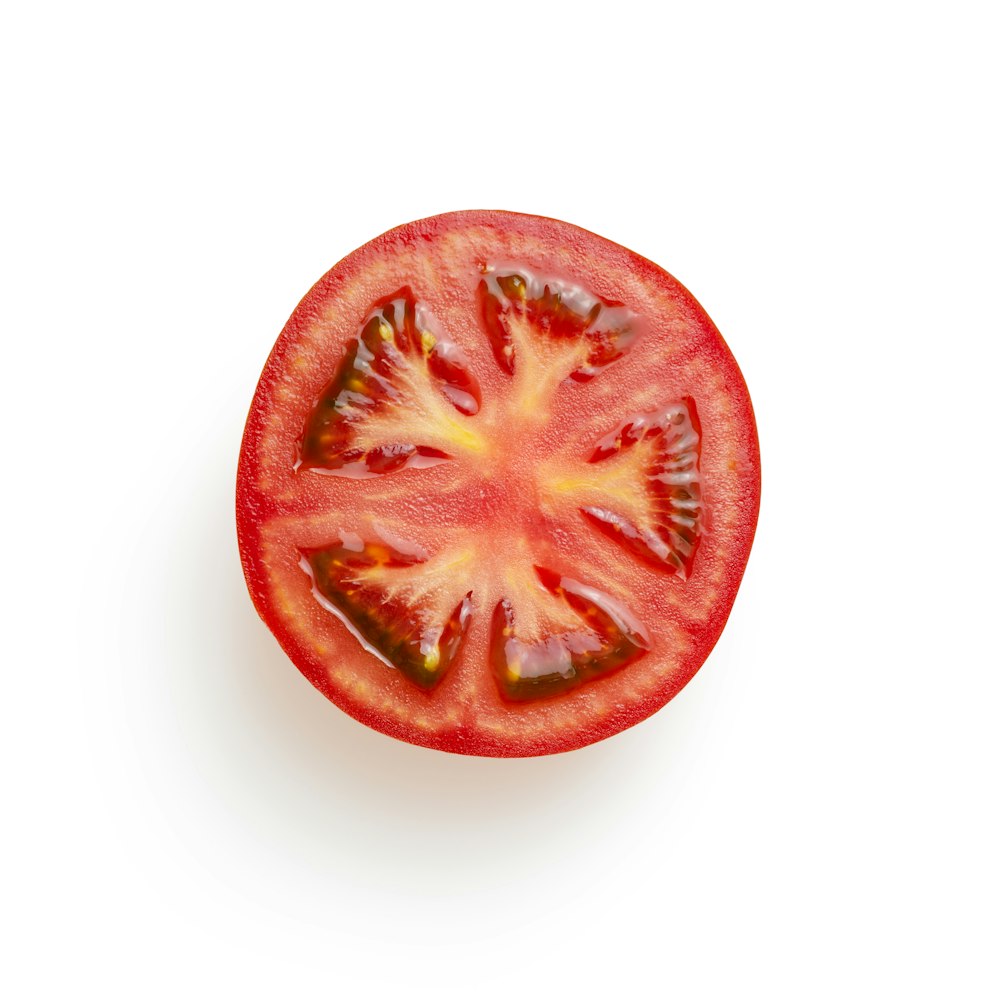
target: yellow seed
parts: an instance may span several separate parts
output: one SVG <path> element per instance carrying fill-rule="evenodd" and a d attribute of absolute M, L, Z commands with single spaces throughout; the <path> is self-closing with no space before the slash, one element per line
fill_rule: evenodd
<path fill-rule="evenodd" d="M 386 341 L 391 340 L 393 336 L 393 331 L 391 327 L 388 323 L 381 321 L 379 325 L 379 333 L 382 339 Z"/>
<path fill-rule="evenodd" d="M 435 645 L 430 652 L 426 653 L 424 659 L 424 666 L 427 671 L 432 672 L 436 671 L 440 664 L 440 649 L 438 645 Z"/>
<path fill-rule="evenodd" d="M 425 355 L 429 355 L 434 348 L 437 342 L 433 334 L 428 331 L 421 331 L 420 336 L 422 348 Z"/>
<path fill-rule="evenodd" d="M 517 681 L 521 679 L 521 663 L 520 659 L 516 659 L 507 663 L 507 677 L 509 681 Z"/>

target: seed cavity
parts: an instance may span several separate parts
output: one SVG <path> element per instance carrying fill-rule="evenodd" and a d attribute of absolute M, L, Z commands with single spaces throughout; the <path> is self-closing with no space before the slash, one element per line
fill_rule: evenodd
<path fill-rule="evenodd" d="M 482 446 L 479 437 L 462 420 L 479 412 L 481 391 L 459 347 L 433 330 L 410 289 L 406 287 L 374 305 L 308 417 L 299 445 L 295 468 L 354 478 L 365 478 L 397 472 L 407 467 L 425 468 L 450 459 L 454 450 Z"/>
<path fill-rule="evenodd" d="M 613 475 L 614 463 L 628 463 L 631 449 L 642 448 L 646 453 L 644 480 L 636 483 L 636 489 L 646 493 L 646 501 L 625 514 L 615 503 L 616 497 L 609 492 L 605 502 L 589 504 L 579 509 L 593 525 L 637 556 L 660 569 L 686 579 L 690 576 L 695 554 L 705 528 L 700 467 L 701 431 L 693 398 L 687 397 L 659 410 L 630 417 L 599 442 L 589 460 L 591 465 L 606 464 Z M 609 482 L 614 475 L 602 477 Z"/>
<path fill-rule="evenodd" d="M 498 365 L 511 376 L 527 353 L 557 346 L 569 359 L 568 369 L 559 376 L 581 382 L 590 380 L 629 350 L 637 336 L 637 316 L 622 304 L 603 300 L 579 286 L 554 278 L 543 278 L 522 267 L 512 268 L 497 267 L 479 281 L 478 294 L 481 318 Z"/>
<path fill-rule="evenodd" d="M 434 596 L 429 585 L 438 575 L 447 580 L 449 567 L 437 564 L 416 546 L 400 547 L 382 538 L 364 539 L 353 533 L 341 532 L 339 542 L 325 547 L 300 550 L 300 566 L 311 579 L 314 596 L 323 607 L 335 614 L 370 652 L 387 665 L 395 668 L 422 690 L 431 690 L 441 681 L 459 653 L 470 622 L 473 592 L 468 591 L 454 604 L 446 600 L 447 586 Z M 412 580 L 407 570 L 420 566 L 420 580 Z"/>
<path fill-rule="evenodd" d="M 521 702 L 558 696 L 635 661 L 650 648 L 650 640 L 645 628 L 628 609 L 609 595 L 593 587 L 537 565 L 534 570 L 541 588 L 565 603 L 580 620 L 579 628 L 559 631 L 531 642 L 517 636 L 515 610 L 511 601 L 505 598 L 496 603 L 491 623 L 490 662 L 501 696 L 510 701 Z"/>

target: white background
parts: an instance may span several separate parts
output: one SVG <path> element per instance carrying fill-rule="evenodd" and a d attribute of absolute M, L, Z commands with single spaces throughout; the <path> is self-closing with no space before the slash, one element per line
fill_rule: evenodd
<path fill-rule="evenodd" d="M 2 36 L 4 568 L 3 727 L 4 993 L 9 996 L 670 997 L 998 997 L 998 786 L 997 521 L 998 201 L 996 32 L 989 4 L 649 4 L 605 4 L 166 4 L 22 5 L 5 13 Z M 756 548 L 726 633 L 701 674 L 658 716 L 619 737 L 565 756 L 517 761 L 462 759 L 393 742 L 346 718 L 301 679 L 254 614 L 239 571 L 231 504 L 242 423 L 265 355 L 299 297 L 340 257 L 396 223 L 457 208 L 506 208 L 564 218 L 627 245 L 670 269 L 705 304 L 740 361 L 758 411 L 765 489 Z"/>

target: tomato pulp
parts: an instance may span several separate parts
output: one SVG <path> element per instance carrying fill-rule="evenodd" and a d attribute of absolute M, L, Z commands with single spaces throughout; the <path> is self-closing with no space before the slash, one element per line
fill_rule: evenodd
<path fill-rule="evenodd" d="M 267 361 L 251 407 L 239 460 L 236 521 L 244 572 L 257 610 L 295 664 L 329 699 L 366 725 L 412 743 L 467 754 L 521 757 L 570 750 L 619 732 L 659 710 L 698 670 L 723 630 L 748 558 L 759 506 L 759 452 L 751 404 L 742 376 L 718 331 L 692 296 L 664 270 L 620 246 L 566 223 L 496 210 L 441 215 L 393 229 L 350 255 L 322 278 L 296 308 Z"/>

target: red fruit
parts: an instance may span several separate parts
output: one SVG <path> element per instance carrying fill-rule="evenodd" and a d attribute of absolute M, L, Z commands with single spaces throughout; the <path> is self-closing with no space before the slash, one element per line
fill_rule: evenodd
<path fill-rule="evenodd" d="M 722 632 L 749 555 L 759 504 L 759 457 L 752 409 L 741 374 L 716 328 L 686 290 L 654 264 L 589 232 L 552 220 L 503 212 L 460 212 L 396 228 L 356 251 L 322 278 L 295 310 L 266 364 L 247 422 L 237 479 L 237 525 L 244 570 L 256 607 L 289 656 L 314 685 L 352 716 L 381 731 L 416 744 L 468 754 L 522 756 L 570 750 L 616 733 L 655 712 L 695 674 Z"/>

